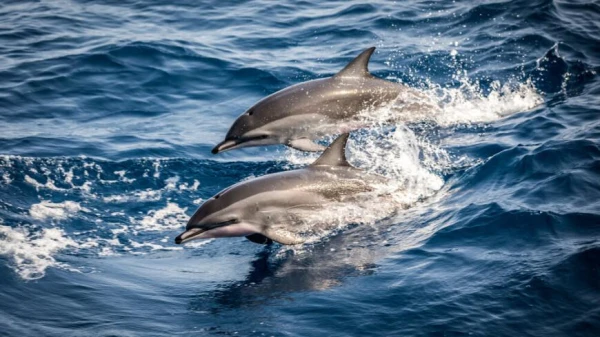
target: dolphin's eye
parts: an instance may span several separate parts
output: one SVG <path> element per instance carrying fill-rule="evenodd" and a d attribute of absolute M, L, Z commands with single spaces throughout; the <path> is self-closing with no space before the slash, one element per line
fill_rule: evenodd
<path fill-rule="evenodd" d="M 214 199 L 217 199 L 221 196 L 218 194 L 214 196 Z"/>
<path fill-rule="evenodd" d="M 254 112 L 254 110 L 250 110 L 250 112 L 249 110 L 247 114 L 250 116 L 252 116 Z"/>

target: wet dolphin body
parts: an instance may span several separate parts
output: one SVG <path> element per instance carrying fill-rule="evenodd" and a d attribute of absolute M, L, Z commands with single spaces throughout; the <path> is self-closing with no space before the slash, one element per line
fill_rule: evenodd
<path fill-rule="evenodd" d="M 321 151 L 325 148 L 313 141 L 327 135 L 351 131 L 366 126 L 360 117 L 360 113 L 369 109 L 375 109 L 395 102 L 407 109 L 428 109 L 422 103 L 423 96 L 419 92 L 404 85 L 383 80 L 370 74 L 368 70 L 368 61 L 376 48 L 372 47 L 364 51 L 338 73 L 332 77 L 304 82 L 281 90 L 261 100 L 237 118 L 229 130 L 224 140 L 212 149 L 213 154 L 236 148 L 276 144 L 283 144 L 302 151 Z M 403 102 L 404 98 L 410 101 Z"/>
<path fill-rule="evenodd" d="M 211 238 L 245 236 L 251 241 L 259 243 L 268 243 L 272 240 L 284 244 L 298 244 L 306 240 L 297 232 L 303 223 L 303 215 L 324 209 L 329 202 L 344 202 L 361 193 L 373 190 L 373 183 L 382 183 L 383 177 L 367 174 L 363 171 L 353 167 L 346 161 L 345 150 L 348 134 L 343 134 L 335 140 L 317 160 L 306 168 L 270 174 L 236 184 L 220 192 L 202 204 L 188 222 L 185 231 L 174 240 L 178 244 L 197 238 Z"/>

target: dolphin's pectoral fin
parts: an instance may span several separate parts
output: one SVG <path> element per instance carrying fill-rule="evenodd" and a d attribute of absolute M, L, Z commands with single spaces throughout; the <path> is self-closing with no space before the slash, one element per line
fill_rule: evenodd
<path fill-rule="evenodd" d="M 325 150 L 325 147 L 321 145 L 315 143 L 311 140 L 307 138 L 298 138 L 300 139 L 295 139 L 288 142 L 286 145 L 293 148 L 301 151 L 312 152 L 319 152 Z"/>
<path fill-rule="evenodd" d="M 286 231 L 270 229 L 265 234 L 265 236 L 274 241 L 284 245 L 294 245 L 304 243 L 305 239 L 298 236 L 292 233 Z"/>
<path fill-rule="evenodd" d="M 255 233 L 257 234 L 252 234 L 245 237 L 250 241 L 254 243 L 268 245 L 273 243 L 273 240 L 272 240 L 261 234 Z"/>

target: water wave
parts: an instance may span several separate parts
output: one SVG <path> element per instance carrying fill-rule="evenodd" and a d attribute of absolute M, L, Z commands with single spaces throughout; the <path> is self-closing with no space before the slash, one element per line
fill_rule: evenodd
<path fill-rule="evenodd" d="M 107 335 L 213 335 L 463 335 L 490 336 L 539 335 L 598 336 L 598 232 L 600 104 L 599 6 L 595 3 L 541 0 L 485 3 L 408 1 L 361 4 L 344 2 L 284 2 L 203 3 L 131 1 L 107 2 L 5 1 L 0 11 L 0 148 L 0 283 L 0 323 L 6 336 L 94 334 Z M 355 205 L 337 205 L 325 213 L 339 227 L 300 247 L 260 246 L 239 238 L 199 241 L 180 247 L 172 242 L 196 207 L 218 191 L 238 181 L 306 165 L 316 157 L 280 147 L 242 149 L 213 156 L 210 152 L 236 117 L 261 98 L 290 85 L 335 74 L 362 49 L 377 46 L 368 68 L 374 75 L 419 90 L 419 101 L 432 109 L 402 116 L 400 106 L 370 112 L 374 127 L 352 133 L 348 153 L 351 163 L 388 179 L 386 198 L 377 196 Z"/>

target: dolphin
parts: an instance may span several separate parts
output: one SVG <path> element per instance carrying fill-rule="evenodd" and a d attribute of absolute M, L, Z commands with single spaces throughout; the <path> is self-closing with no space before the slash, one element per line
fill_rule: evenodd
<path fill-rule="evenodd" d="M 297 150 L 313 152 L 323 151 L 324 147 L 313 141 L 324 136 L 356 130 L 369 124 L 360 113 L 373 109 L 377 109 L 395 103 L 403 110 L 410 111 L 417 110 L 421 112 L 430 108 L 427 104 L 423 94 L 404 85 L 384 80 L 370 74 L 368 70 L 368 62 L 376 47 L 371 46 L 360 54 L 338 73 L 331 77 L 304 82 L 283 89 L 261 100 L 238 117 L 227 132 L 225 139 L 213 148 L 212 153 L 216 154 L 224 151 L 244 147 L 279 144 L 284 144 Z"/>
<path fill-rule="evenodd" d="M 193 239 L 246 236 L 252 242 L 268 244 L 273 241 L 286 245 L 298 244 L 306 241 L 306 236 L 302 237 L 302 230 L 306 229 L 306 214 L 314 215 L 331 203 L 343 203 L 355 200 L 356 196 L 362 193 L 375 190 L 376 184 L 386 181 L 382 176 L 369 174 L 350 165 L 345 157 L 345 149 L 349 133 L 338 137 L 322 154 L 315 162 L 305 168 L 271 174 L 238 183 L 220 192 L 202 204 L 188 221 L 185 232 L 176 237 L 175 243 L 180 244 Z"/>

